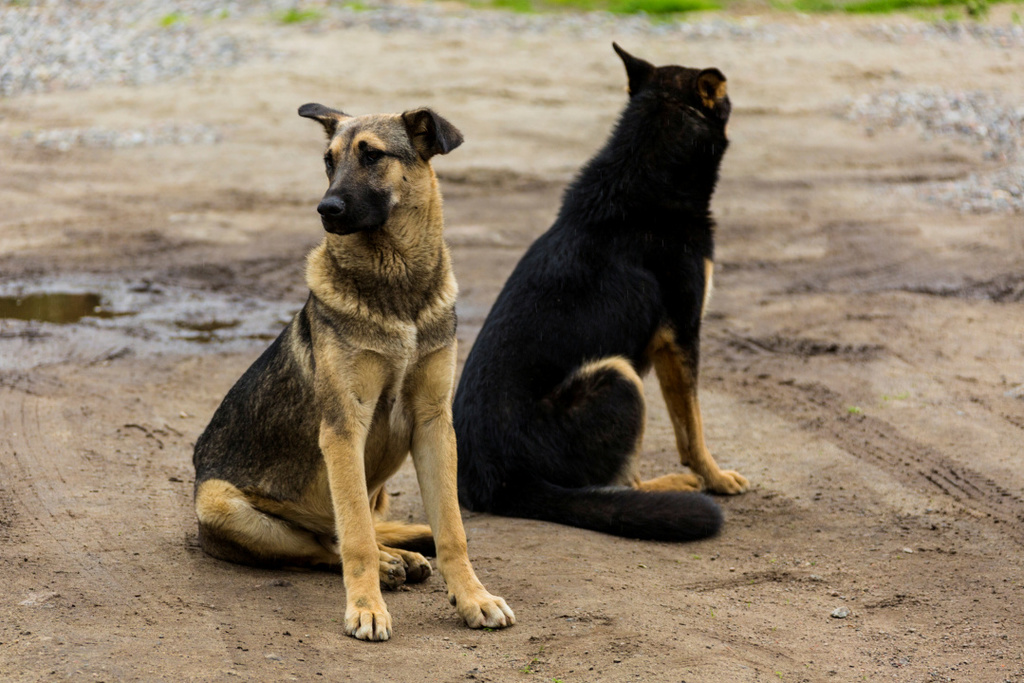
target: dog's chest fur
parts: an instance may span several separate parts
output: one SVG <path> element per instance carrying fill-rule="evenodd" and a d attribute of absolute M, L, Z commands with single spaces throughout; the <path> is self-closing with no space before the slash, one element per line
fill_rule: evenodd
<path fill-rule="evenodd" d="M 313 358 L 312 370 L 320 362 L 344 366 L 377 367 L 383 375 L 383 390 L 376 404 L 365 448 L 368 485 L 382 484 L 402 462 L 410 447 L 413 423 L 410 402 L 418 389 L 414 380 L 419 362 L 428 355 L 455 342 L 455 303 L 457 288 L 446 247 L 441 242 L 433 249 L 424 249 L 413 258 L 403 257 L 394 261 L 394 268 L 382 272 L 379 260 L 371 271 L 339 257 L 326 242 L 311 253 L 307 266 L 307 280 L 313 295 L 308 303 L 311 335 L 320 337 L 311 347 L 330 350 L 329 357 Z"/>

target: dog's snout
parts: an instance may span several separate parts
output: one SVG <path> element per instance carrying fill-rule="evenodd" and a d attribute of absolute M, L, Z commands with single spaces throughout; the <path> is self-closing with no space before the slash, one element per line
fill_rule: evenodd
<path fill-rule="evenodd" d="M 334 218 L 340 216 L 345 213 L 346 205 L 345 201 L 339 197 L 333 196 L 327 196 L 319 204 L 317 209 L 321 216 Z"/>

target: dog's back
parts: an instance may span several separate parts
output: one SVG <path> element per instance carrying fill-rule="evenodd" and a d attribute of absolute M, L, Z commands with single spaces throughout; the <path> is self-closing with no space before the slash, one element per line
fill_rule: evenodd
<path fill-rule="evenodd" d="M 506 515 L 543 519 L 631 537 L 685 540 L 715 534 L 721 519 L 715 504 L 702 494 L 640 491 L 629 487 L 635 434 L 642 432 L 643 402 L 634 400 L 640 373 L 650 366 L 649 350 L 659 330 L 671 319 L 684 337 L 697 336 L 705 287 L 704 261 L 712 257 L 713 227 L 708 208 L 725 142 L 718 124 L 704 125 L 700 116 L 667 119 L 666 100 L 675 97 L 699 72 L 679 67 L 661 67 L 652 86 L 634 94 L 609 141 L 567 189 L 556 223 L 530 247 L 508 280 L 486 320 L 465 365 L 453 408 L 459 448 L 460 501 L 467 507 Z M 618 372 L 615 359 L 620 359 L 625 372 Z"/>

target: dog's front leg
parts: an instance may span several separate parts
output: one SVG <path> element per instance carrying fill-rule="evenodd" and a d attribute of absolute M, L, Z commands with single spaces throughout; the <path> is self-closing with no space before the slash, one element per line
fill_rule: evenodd
<path fill-rule="evenodd" d="M 697 368 L 693 357 L 697 354 L 687 354 L 678 346 L 672 333 L 666 329 L 659 333 L 652 348 L 651 357 L 671 419 L 682 464 L 687 465 L 702 479 L 706 488 L 716 493 L 737 494 L 749 489 L 749 481 L 736 471 L 721 470 L 708 450 L 704 438 L 702 419 L 697 393 Z"/>
<path fill-rule="evenodd" d="M 412 443 L 412 454 L 426 514 L 435 538 L 438 566 L 448 586 L 449 600 L 470 628 L 502 628 L 516 623 L 514 613 L 502 598 L 490 594 L 478 579 L 469 561 L 466 538 L 458 502 L 456 437 L 452 422 L 451 404 L 456 354 L 455 343 L 420 360 L 410 384 L 411 394 L 409 398 L 414 420 Z"/>
<path fill-rule="evenodd" d="M 381 594 L 379 572 L 380 552 L 376 542 L 367 489 L 364 450 L 375 407 L 382 391 L 386 375 L 384 370 L 369 362 L 347 373 L 338 373 L 352 383 L 342 387 L 330 377 L 318 378 L 318 390 L 322 390 L 324 413 L 320 428 L 319 444 L 325 459 L 339 545 L 346 595 L 345 633 L 359 639 L 382 641 L 390 638 L 392 631 L 391 618 Z"/>

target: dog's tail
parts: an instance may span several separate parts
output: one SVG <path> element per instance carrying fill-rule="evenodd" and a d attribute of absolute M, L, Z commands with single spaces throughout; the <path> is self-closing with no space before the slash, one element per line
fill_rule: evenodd
<path fill-rule="evenodd" d="M 436 556 L 436 548 L 430 527 L 422 524 L 408 524 L 395 521 L 381 520 L 374 520 L 374 527 L 377 542 L 383 545 L 419 553 L 428 556 Z"/>
<path fill-rule="evenodd" d="M 543 481 L 538 481 L 517 489 L 516 495 L 492 511 L 503 515 L 554 522 L 629 538 L 666 541 L 692 541 L 710 537 L 718 533 L 723 520 L 720 509 L 710 497 L 697 492 L 648 492 L 626 487 L 599 487 L 565 488 Z"/>

